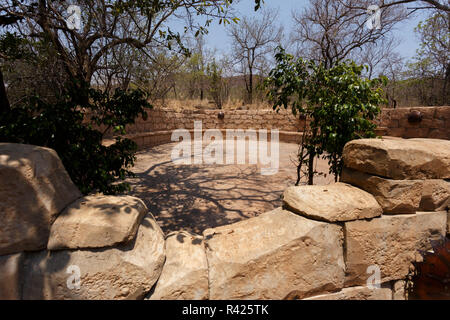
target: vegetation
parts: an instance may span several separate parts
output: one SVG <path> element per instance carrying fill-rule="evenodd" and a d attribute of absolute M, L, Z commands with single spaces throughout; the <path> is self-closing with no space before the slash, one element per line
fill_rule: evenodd
<path fill-rule="evenodd" d="M 75 29 L 67 23 L 69 1 L 27 0 L 22 1 L 4 0 L 0 6 L 0 140 L 36 144 L 56 149 L 74 181 L 85 194 L 94 191 L 113 193 L 125 190 L 124 179 L 131 174 L 136 145 L 129 140 L 118 138 L 138 115 L 146 117 L 146 109 L 154 105 L 167 105 L 169 100 L 213 105 L 217 108 L 269 105 L 262 85 L 265 78 L 275 104 L 289 105 L 312 120 L 300 158 L 307 163 L 308 175 L 314 174 L 311 159 L 324 155 L 330 162 L 333 173 L 338 176 L 342 165 L 340 157 L 344 143 L 350 139 L 372 135 L 373 128 L 368 121 L 375 116 L 382 100 L 379 76 L 384 74 L 390 81 L 382 84 L 389 104 L 394 107 L 408 104 L 423 105 L 449 104 L 449 9 L 445 1 L 393 1 L 383 5 L 383 27 L 378 31 L 365 28 L 367 0 L 311 0 L 304 9 L 293 12 L 294 30 L 286 34 L 275 10 L 259 10 L 264 1 L 254 0 L 256 15 L 237 18 L 233 0 L 147 0 L 143 1 L 89 0 L 76 1 L 81 9 L 81 25 Z M 417 3 L 417 10 L 430 10 L 429 18 L 416 28 L 421 46 L 413 62 L 406 63 L 395 51 L 394 28 L 411 15 L 404 3 Z M 207 47 L 203 36 L 213 21 L 226 25 L 231 42 L 231 52 L 220 53 Z M 275 49 L 279 44 L 295 54 L 295 58 L 283 52 L 274 57 Z M 113 144 L 106 146 L 102 144 L 106 134 L 116 136 Z M 171 28 L 174 24 L 185 28 L 183 33 Z"/>
<path fill-rule="evenodd" d="M 308 121 L 300 148 L 298 170 L 298 184 L 301 178 L 300 173 L 305 172 L 308 177 L 308 184 L 313 184 L 315 158 L 321 156 L 329 161 L 330 167 L 330 173 L 334 174 L 337 182 L 343 166 L 342 155 L 345 144 L 352 140 L 367 137 L 375 137 L 374 130 L 376 126 L 371 122 L 380 111 L 378 106 L 384 101 L 381 87 L 382 79 L 369 80 L 362 77 L 363 68 L 350 61 L 341 62 L 328 69 L 323 63 L 317 63 L 311 60 L 306 61 L 301 58 L 295 59 L 281 48 L 276 57 L 277 65 L 271 72 L 265 83 L 268 88 L 268 96 L 274 103 L 274 109 L 291 107 L 293 114 L 303 114 Z"/>

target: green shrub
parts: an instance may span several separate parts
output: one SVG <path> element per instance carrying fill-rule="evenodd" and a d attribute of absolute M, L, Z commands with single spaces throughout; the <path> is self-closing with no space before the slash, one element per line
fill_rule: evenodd
<path fill-rule="evenodd" d="M 150 107 L 143 93 L 138 90 L 127 92 L 117 89 L 112 95 L 90 88 L 80 91 L 79 86 L 77 90 L 68 90 L 66 95 L 60 98 L 57 103 L 49 104 L 36 97 L 28 99 L 27 103 L 15 107 L 0 116 L 0 141 L 29 144 L 48 147 L 53 149 L 57 152 L 70 176 L 82 193 L 87 194 L 93 191 L 102 192 L 106 194 L 114 194 L 126 191 L 130 187 L 125 183 L 119 181 L 133 175 L 129 169 L 133 166 L 137 149 L 137 145 L 129 139 L 115 138 L 115 143 L 109 146 L 101 145 L 105 133 L 93 128 L 103 125 L 119 134 L 125 134 L 125 125 L 133 123 L 137 116 L 148 117 L 145 109 Z M 88 101 L 80 105 L 83 100 Z M 86 119 L 89 114 L 91 119 Z"/>

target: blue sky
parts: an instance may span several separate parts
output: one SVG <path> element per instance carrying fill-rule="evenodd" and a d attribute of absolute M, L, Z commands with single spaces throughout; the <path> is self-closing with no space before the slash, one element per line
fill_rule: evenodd
<path fill-rule="evenodd" d="M 422 12 L 416 16 L 408 19 L 408 21 L 398 25 L 397 29 L 394 34 L 400 42 L 397 50 L 404 58 L 409 59 L 414 56 L 419 44 L 414 29 L 420 21 L 424 19 L 426 13 Z M 271 8 L 279 8 L 280 22 L 284 25 L 286 33 L 291 30 L 293 25 L 291 15 L 292 10 L 304 7 L 308 4 L 308 0 L 265 0 L 265 6 Z M 228 52 L 231 46 L 231 42 L 223 25 L 219 25 L 215 22 L 209 29 L 209 33 L 206 37 L 206 42 L 210 48 L 215 48 L 222 52 Z M 254 9 L 254 0 L 240 0 L 242 1 L 235 6 L 238 12 L 237 16 L 250 16 L 255 14 Z"/>

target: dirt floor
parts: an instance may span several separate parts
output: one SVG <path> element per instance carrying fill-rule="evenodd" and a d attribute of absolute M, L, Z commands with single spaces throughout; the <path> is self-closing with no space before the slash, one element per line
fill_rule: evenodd
<path fill-rule="evenodd" d="M 175 144 L 167 144 L 142 151 L 137 154 L 137 160 L 133 171 L 137 174 L 135 178 L 129 179 L 132 189 L 131 194 L 144 200 L 149 209 L 153 214 L 166 234 L 172 231 L 184 230 L 200 234 L 204 229 L 228 224 L 256 216 L 282 205 L 280 197 L 285 188 L 294 184 L 296 180 L 296 166 L 294 162 L 299 147 L 294 144 L 280 143 L 279 170 L 277 174 L 271 175 L 261 175 L 261 165 L 175 165 L 171 160 L 171 153 Z M 316 177 L 315 184 L 329 184 L 334 182 L 333 176 L 328 175 Z M 320 172 L 328 173 L 327 161 L 319 160 L 315 169 Z"/>

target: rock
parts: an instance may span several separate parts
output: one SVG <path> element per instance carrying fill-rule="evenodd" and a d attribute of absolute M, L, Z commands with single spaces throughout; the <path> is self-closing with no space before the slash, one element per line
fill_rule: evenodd
<path fill-rule="evenodd" d="M 419 212 L 412 215 L 383 216 L 369 221 L 354 221 L 345 223 L 346 260 L 346 286 L 365 285 L 367 280 L 373 274 L 368 272 L 368 266 L 379 266 L 381 273 L 381 283 L 393 280 L 404 279 L 408 275 L 410 264 L 420 256 L 419 250 L 427 250 L 431 248 L 430 240 L 436 240 L 445 234 L 446 212 L 435 212 L 427 213 Z"/>
<path fill-rule="evenodd" d="M 0 300 L 17 300 L 21 299 L 21 268 L 23 257 L 23 253 L 19 253 L 11 255 L 0 256 Z"/>
<path fill-rule="evenodd" d="M 49 250 L 95 248 L 107 247 L 132 240 L 135 236 L 139 225 L 142 219 L 148 210 L 144 203 L 140 199 L 129 196 L 112 196 L 96 195 L 94 196 L 87 196 L 80 199 L 69 205 L 58 217 L 52 226 L 47 247 Z"/>
<path fill-rule="evenodd" d="M 46 248 L 51 224 L 63 208 L 81 196 L 81 194 L 68 175 L 55 151 L 51 149 L 29 145 L 5 143 L 0 143 L 0 202 L 0 211 L 2 215 L 2 222 L 0 226 L 0 255 L 4 255 L 24 251 L 40 250 Z"/>
<path fill-rule="evenodd" d="M 385 214 L 401 214 L 414 213 L 419 210 L 420 200 L 421 202 L 423 181 L 421 180 L 397 180 L 387 179 L 361 172 L 348 168 L 344 168 L 342 172 L 341 181 L 347 183 L 351 184 L 368 192 L 374 196 L 382 208 Z"/>
<path fill-rule="evenodd" d="M 294 294 L 300 298 L 310 295 L 336 291 L 342 288 L 344 277 L 343 249 L 342 244 L 343 234 L 340 226 L 307 219 L 279 208 L 273 211 L 264 213 L 257 217 L 226 226 L 205 230 L 204 235 L 209 271 L 210 300 L 235 299 L 281 299 Z"/>
<path fill-rule="evenodd" d="M 380 206 L 372 195 L 364 191 L 346 184 L 340 183 L 323 186 L 308 186 L 290 187 L 286 189 L 283 195 L 283 202 L 286 207 L 297 213 L 310 218 L 329 222 L 346 221 L 376 217 L 382 215 L 382 210 Z"/>
<path fill-rule="evenodd" d="M 349 142 L 344 148 L 343 157 L 345 166 L 363 172 L 388 178 L 401 180 L 402 179 L 414 180 L 421 179 L 446 179 L 450 178 L 450 141 L 446 140 L 430 139 L 362 139 Z"/>
<path fill-rule="evenodd" d="M 425 180 L 423 185 L 422 198 L 420 204 L 420 211 L 438 211 L 445 210 L 450 204 L 450 182 L 444 180 L 438 179 L 436 180 Z"/>
<path fill-rule="evenodd" d="M 157 283 L 154 291 L 149 298 L 151 300 L 205 300 L 209 298 L 208 265 L 202 236 L 194 235 L 187 232 L 176 232 L 169 235 L 166 239 L 166 260 L 160 277 Z"/>
<path fill-rule="evenodd" d="M 340 291 L 340 292 L 322 295 L 311 297 L 303 300 L 392 300 L 392 293 L 391 289 L 387 288 L 371 288 L 360 286 L 355 287 L 345 288 Z"/>
<path fill-rule="evenodd" d="M 393 285 L 393 300 L 407 300 L 406 297 L 406 292 L 405 288 L 406 282 L 403 280 L 398 280 L 400 281 L 395 281 Z"/>
<path fill-rule="evenodd" d="M 446 231 L 448 236 L 450 236 L 450 211 L 448 211 L 447 214 L 447 226 Z"/>
<path fill-rule="evenodd" d="M 139 227 L 135 240 L 118 246 L 114 248 L 104 249 L 45 251 L 27 254 L 24 275 L 23 299 L 38 299 L 59 300 L 74 299 L 88 300 L 107 299 L 134 299 L 143 298 L 151 289 L 161 274 L 165 258 L 164 241 L 163 233 L 149 212 Z M 79 288 L 77 278 L 79 274 Z"/>

